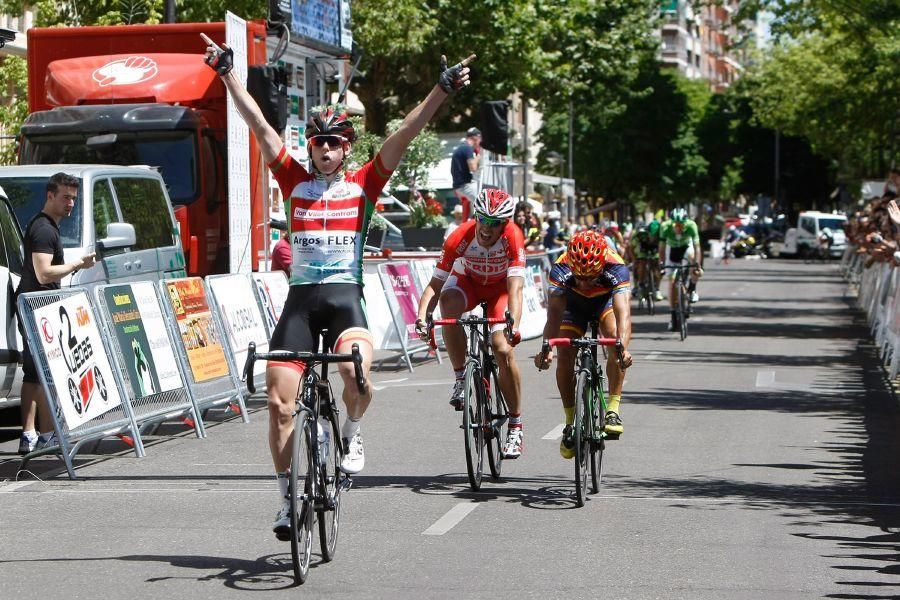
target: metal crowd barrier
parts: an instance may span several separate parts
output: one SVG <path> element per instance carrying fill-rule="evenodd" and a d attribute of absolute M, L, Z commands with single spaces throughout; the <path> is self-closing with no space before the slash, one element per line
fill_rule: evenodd
<path fill-rule="evenodd" d="M 95 291 L 106 335 L 114 354 L 113 358 L 120 367 L 129 401 L 136 421 L 142 432 L 150 425 L 180 417 L 192 428 L 199 439 L 206 436 L 199 410 L 189 388 L 185 382 L 184 367 L 175 352 L 176 338 L 169 319 L 165 319 L 157 289 L 151 281 L 98 286 Z"/>
<path fill-rule="evenodd" d="M 160 281 L 161 295 L 166 299 L 164 303 L 168 317 L 177 329 L 175 346 L 182 364 L 186 366 L 185 377 L 199 409 L 204 413 L 211 408 L 226 405 L 238 408 L 243 422 L 250 422 L 240 385 L 238 371 L 227 345 L 219 316 L 208 300 L 209 296 L 203 279 L 195 277 Z"/>
<path fill-rule="evenodd" d="M 900 270 L 889 263 L 878 262 L 868 268 L 864 266 L 866 254 L 857 254 L 855 246 L 849 245 L 841 261 L 842 271 L 850 286 L 855 289 L 859 306 L 866 314 L 867 322 L 876 344 L 879 348 L 880 357 L 891 379 L 897 378 L 900 373 Z"/>
<path fill-rule="evenodd" d="M 24 293 L 18 299 L 18 312 L 50 408 L 58 443 L 30 453 L 23 458 L 21 469 L 35 456 L 52 453 L 59 453 L 71 479 L 76 479 L 73 460 L 80 447 L 87 442 L 119 434 L 126 443 L 131 443 L 137 456 L 144 457 L 144 448 L 119 369 L 111 364 L 108 339 L 102 335 L 89 293 L 83 288 L 69 288 L 61 291 Z"/>

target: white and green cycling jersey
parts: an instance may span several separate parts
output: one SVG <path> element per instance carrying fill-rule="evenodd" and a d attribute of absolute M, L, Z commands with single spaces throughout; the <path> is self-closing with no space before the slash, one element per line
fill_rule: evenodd
<path fill-rule="evenodd" d="M 700 241 L 697 224 L 694 220 L 688 219 L 683 224 L 683 228 L 681 233 L 676 232 L 675 222 L 671 220 L 664 222 L 661 227 L 659 236 L 660 242 L 665 244 L 669 248 L 685 248 L 691 245 L 692 241 L 695 248 L 700 248 Z"/>

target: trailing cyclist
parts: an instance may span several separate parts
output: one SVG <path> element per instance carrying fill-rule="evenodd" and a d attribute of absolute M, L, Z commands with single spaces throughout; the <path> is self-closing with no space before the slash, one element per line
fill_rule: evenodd
<path fill-rule="evenodd" d="M 631 338 L 630 287 L 630 275 L 624 261 L 607 243 L 603 235 L 593 230 L 584 230 L 575 234 L 570 241 L 564 254 L 556 260 L 549 277 L 549 302 L 546 323 L 543 334 L 544 341 L 557 337 L 579 338 L 584 335 L 590 322 L 598 320 L 602 337 L 621 339 L 625 349 L 620 364 L 616 353 L 610 351 L 607 362 L 607 373 L 609 380 L 609 401 L 604 419 L 604 429 L 610 439 L 616 439 L 624 432 L 620 414 L 620 403 L 624 380 L 624 370 L 631 366 L 632 358 L 627 349 Z M 576 349 L 571 347 L 560 347 L 556 373 L 557 384 L 565 413 L 565 425 L 559 453 L 566 459 L 571 459 L 575 452 L 572 436 L 575 406 L 574 364 Z M 538 353 L 533 361 L 539 369 L 547 369 L 553 361 L 553 349 L 546 354 Z"/>
<path fill-rule="evenodd" d="M 320 332 L 328 330 L 323 344 L 334 353 L 350 354 L 352 345 L 357 343 L 363 357 L 364 378 L 368 379 L 374 345 L 368 327 L 362 292 L 362 258 L 365 236 L 379 193 L 397 167 L 406 149 L 451 93 L 469 84 L 468 59 L 448 69 L 443 55 L 438 81 L 426 98 L 408 114 L 398 129 L 387 138 L 375 157 L 356 172 L 345 171 L 345 162 L 356 136 L 348 114 L 341 104 L 312 109 L 306 128 L 307 148 L 312 164 L 311 173 L 289 154 L 278 132 L 267 123 L 259 107 L 233 72 L 233 50 L 209 43 L 204 60 L 219 74 L 237 109 L 255 137 L 261 154 L 282 190 L 292 246 L 291 286 L 283 311 L 269 344 L 272 350 L 316 351 Z M 273 529 L 279 539 L 289 539 L 288 475 L 291 459 L 292 414 L 304 364 L 268 362 L 266 374 L 269 420 L 269 443 L 282 501 Z M 348 414 L 341 431 L 345 455 L 340 467 L 347 475 L 359 472 L 365 464 L 360 422 L 372 399 L 372 385 L 367 385 L 364 394 L 358 390 L 352 363 L 340 363 L 338 370 L 344 384 L 343 399 Z"/>
<path fill-rule="evenodd" d="M 524 448 L 520 380 L 519 370 L 513 355 L 513 347 L 521 340 L 518 331 L 521 315 L 525 268 L 524 238 L 521 229 L 511 220 L 515 211 L 515 202 L 505 191 L 498 189 L 483 189 L 477 197 L 474 206 L 475 219 L 464 223 L 449 236 L 445 243 L 431 280 L 424 290 L 418 307 L 417 332 L 427 340 L 426 322 L 439 300 L 442 318 L 456 318 L 478 306 L 480 302 L 487 302 L 487 318 L 504 318 L 507 308 L 513 319 L 512 332 L 507 331 L 503 324 L 492 325 L 491 343 L 499 371 L 499 381 L 510 412 L 507 436 L 503 451 L 504 457 L 514 459 L 520 456 Z M 450 403 L 456 410 L 463 410 L 466 338 L 461 326 L 444 326 L 443 336 L 455 377 Z"/>
<path fill-rule="evenodd" d="M 658 240 L 651 236 L 648 228 L 644 226 L 639 226 L 630 240 L 628 248 L 628 258 L 634 266 L 635 277 L 639 286 L 643 283 L 649 271 L 651 289 L 645 292 L 649 294 L 653 292 L 655 300 L 660 301 L 664 298 L 659 287 L 659 279 L 656 267 L 659 261 L 659 249 Z"/>
<path fill-rule="evenodd" d="M 693 220 L 688 218 L 686 209 L 677 208 L 672 211 L 671 218 L 661 225 L 659 240 L 659 256 L 664 259 L 663 267 L 668 271 L 670 281 L 668 294 L 671 312 L 671 318 L 670 331 L 678 331 L 680 325 L 676 308 L 676 298 L 675 287 L 677 271 L 671 267 L 679 266 L 685 258 L 698 266 L 692 271 L 688 290 L 691 302 L 699 302 L 699 296 L 696 290 L 697 281 L 702 274 L 702 253 L 697 225 Z"/>

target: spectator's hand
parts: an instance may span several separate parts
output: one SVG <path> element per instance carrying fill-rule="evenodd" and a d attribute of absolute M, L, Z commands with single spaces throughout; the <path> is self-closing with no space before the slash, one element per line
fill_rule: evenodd
<path fill-rule="evenodd" d="M 887 206 L 888 212 L 892 221 L 895 225 L 900 226 L 900 205 L 899 207 L 896 199 L 892 199 Z"/>
<path fill-rule="evenodd" d="M 92 268 L 95 264 L 96 260 L 96 253 L 92 252 L 82 257 L 79 267 L 80 270 Z"/>
<path fill-rule="evenodd" d="M 447 59 L 445 55 L 441 55 L 440 69 L 438 83 L 442 90 L 449 94 L 461 89 L 469 84 L 469 68 L 466 66 L 477 57 L 473 54 L 454 66 L 448 68 L 447 63 Z"/>

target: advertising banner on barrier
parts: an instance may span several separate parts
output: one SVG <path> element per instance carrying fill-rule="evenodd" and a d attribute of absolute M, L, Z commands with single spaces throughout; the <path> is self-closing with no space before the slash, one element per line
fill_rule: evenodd
<path fill-rule="evenodd" d="M 414 281 L 414 275 L 408 262 L 396 262 L 383 265 L 384 272 L 390 283 L 399 312 L 406 327 L 408 340 L 420 341 L 415 331 L 415 325 L 420 297 Z"/>
<path fill-rule="evenodd" d="M 272 272 L 253 272 L 252 276 L 258 296 L 262 303 L 264 316 L 268 330 L 272 331 L 280 318 L 289 290 L 289 285 L 285 274 L 279 270 Z"/>
<path fill-rule="evenodd" d="M 201 382 L 229 375 L 228 365 L 224 349 L 212 321 L 212 314 L 208 304 L 202 278 L 189 278 L 165 282 L 170 302 L 177 321 L 182 343 L 185 349 L 191 371 L 196 382 Z"/>
<path fill-rule="evenodd" d="M 247 357 L 248 343 L 255 342 L 259 352 L 268 352 L 268 335 L 254 295 L 253 284 L 249 278 L 243 275 L 212 276 L 206 279 L 215 300 L 236 365 L 242 370 Z M 260 375 L 265 373 L 266 366 L 265 361 L 257 361 L 254 366 L 254 374 Z"/>
<path fill-rule="evenodd" d="M 91 302 L 86 292 L 81 292 L 34 310 L 34 321 L 37 327 L 64 419 L 69 429 L 74 429 L 120 405 L 121 400 L 97 324 L 90 309 Z"/>
<path fill-rule="evenodd" d="M 174 352 L 166 333 L 166 325 L 158 303 L 153 284 L 149 282 L 139 282 L 103 288 L 103 294 L 110 316 L 113 331 L 123 355 L 126 369 L 136 399 L 183 387 Z"/>

